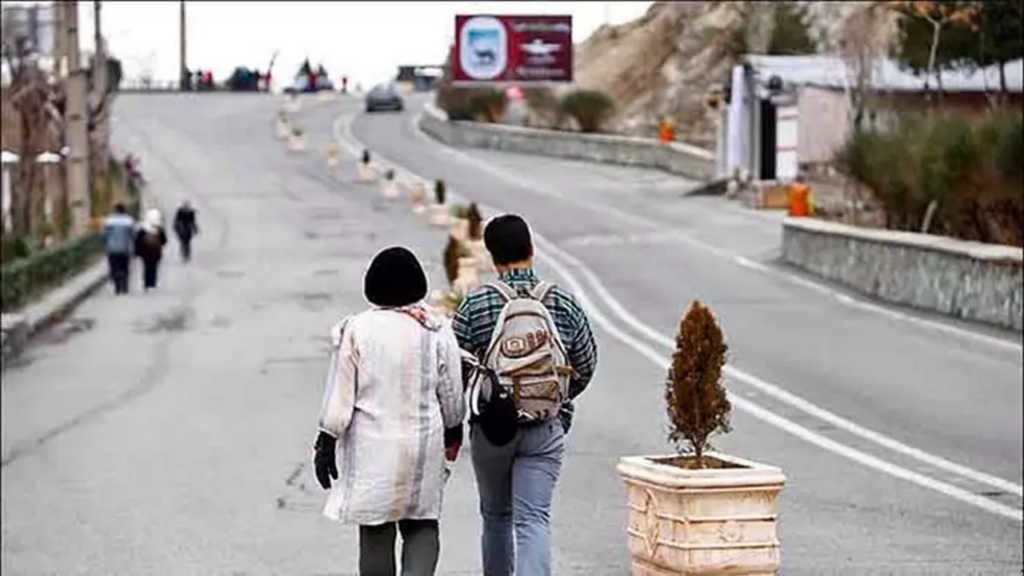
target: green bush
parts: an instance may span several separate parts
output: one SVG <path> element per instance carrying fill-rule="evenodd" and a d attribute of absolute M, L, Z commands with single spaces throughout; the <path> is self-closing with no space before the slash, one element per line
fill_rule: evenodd
<path fill-rule="evenodd" d="M 931 204 L 936 207 L 928 232 L 964 239 L 1018 245 L 1024 244 L 1024 200 L 1020 192 L 1024 142 L 1021 135 L 1022 121 L 1019 114 L 1002 112 L 992 114 L 980 120 L 952 114 L 904 115 L 887 131 L 868 130 L 852 133 L 835 158 L 836 164 L 844 174 L 868 188 L 885 209 L 887 226 L 892 229 L 920 231 Z"/>
<path fill-rule="evenodd" d="M 471 112 L 476 120 L 491 123 L 496 123 L 501 121 L 507 107 L 507 97 L 504 91 L 499 89 L 488 88 L 486 89 L 478 89 L 470 96 L 468 104 Z"/>
<path fill-rule="evenodd" d="M 614 103 L 610 97 L 602 92 L 594 90 L 576 90 L 564 96 L 558 104 L 558 109 L 561 114 L 574 118 L 578 124 L 582 132 L 591 133 L 600 131 L 605 123 L 611 116 L 615 109 Z"/>
<path fill-rule="evenodd" d="M 92 233 L 51 248 L 48 248 L 0 268 L 0 307 L 4 312 L 21 308 L 34 297 L 49 289 L 59 285 L 94 262 L 103 252 L 102 236 L 98 233 Z"/>

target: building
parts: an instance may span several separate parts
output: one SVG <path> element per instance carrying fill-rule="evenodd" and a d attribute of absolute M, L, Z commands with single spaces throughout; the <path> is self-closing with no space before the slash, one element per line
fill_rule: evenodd
<path fill-rule="evenodd" d="M 854 76 L 842 59 L 828 56 L 782 56 L 748 55 L 733 69 L 729 106 L 723 114 L 724 125 L 719 136 L 725 143 L 719 146 L 719 168 L 728 173 L 745 169 L 756 181 L 789 181 L 800 170 L 828 166 L 852 129 L 853 115 L 849 92 Z M 872 82 L 871 117 L 866 120 L 877 125 L 887 123 L 900 111 L 920 109 L 926 104 L 925 77 L 903 69 L 895 61 L 883 60 L 875 67 Z M 943 107 L 966 113 L 984 113 L 1000 89 L 999 69 L 993 66 L 984 70 L 943 71 L 940 78 L 931 77 L 930 85 L 934 93 L 941 82 Z M 1024 75 L 1024 59 L 1005 64 L 1007 90 L 1012 103 L 1019 107 L 1022 102 L 1022 79 Z"/>

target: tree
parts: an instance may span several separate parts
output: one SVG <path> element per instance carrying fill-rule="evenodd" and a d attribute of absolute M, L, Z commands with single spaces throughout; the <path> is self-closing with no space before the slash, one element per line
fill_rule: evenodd
<path fill-rule="evenodd" d="M 899 14 L 900 44 L 897 56 L 902 64 L 919 73 L 925 72 L 925 96 L 931 98 L 931 77 L 941 70 L 951 68 L 966 61 L 970 52 L 971 34 L 979 30 L 976 21 L 981 6 L 975 2 L 945 1 L 940 2 L 926 1 L 901 1 L 890 4 Z M 944 30 L 949 37 L 946 43 L 942 43 Z"/>
<path fill-rule="evenodd" d="M 990 0 L 979 3 L 980 11 L 977 16 L 977 20 L 979 36 L 978 47 L 974 58 L 968 58 L 968 62 L 980 68 L 998 64 L 1001 95 L 1005 98 L 1008 93 L 1005 72 L 1005 63 L 1024 57 L 1024 5 L 1018 0 Z"/>
<path fill-rule="evenodd" d="M 722 332 L 710 310 L 698 301 L 694 301 L 681 322 L 676 341 L 676 346 L 666 383 L 665 399 L 670 425 L 669 439 L 684 452 L 687 447 L 691 449 L 697 461 L 697 467 L 704 467 L 703 458 L 710 436 L 715 433 L 725 433 L 730 431 L 729 416 L 732 408 L 722 383 L 722 373 L 728 350 Z"/>

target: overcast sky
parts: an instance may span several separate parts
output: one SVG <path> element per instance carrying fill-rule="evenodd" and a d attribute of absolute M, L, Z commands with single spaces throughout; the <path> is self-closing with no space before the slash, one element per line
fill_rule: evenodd
<path fill-rule="evenodd" d="M 652 2 L 255 2 L 187 1 L 188 61 L 190 68 L 208 68 L 221 80 L 237 65 L 265 69 L 275 50 L 281 49 L 274 70 L 275 80 L 290 79 L 301 60 L 307 55 L 314 64 L 322 62 L 334 80 L 348 74 L 352 83 L 373 84 L 393 76 L 399 64 L 442 64 L 453 36 L 455 14 L 572 14 L 574 23 L 574 41 L 579 43 L 606 21 L 620 24 L 642 15 Z M 147 68 L 155 79 L 176 79 L 178 66 L 178 1 L 108 1 L 102 3 L 103 28 L 112 52 L 122 59 L 127 76 L 136 76 Z M 91 50 L 93 2 L 79 2 L 83 48 Z"/>

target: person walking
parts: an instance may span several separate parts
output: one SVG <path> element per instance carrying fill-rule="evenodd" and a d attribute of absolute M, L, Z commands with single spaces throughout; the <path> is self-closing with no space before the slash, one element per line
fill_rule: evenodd
<path fill-rule="evenodd" d="M 133 235 L 135 228 L 135 220 L 128 214 L 124 204 L 119 203 L 114 206 L 114 211 L 105 220 L 103 230 L 103 240 L 109 268 L 109 274 L 114 286 L 115 294 L 121 295 L 129 292 L 129 280 L 130 267 L 133 245 Z"/>
<path fill-rule="evenodd" d="M 483 523 L 482 546 L 483 573 L 487 576 L 547 576 L 551 575 L 550 509 L 565 450 L 565 436 L 572 425 L 573 401 L 587 388 L 597 365 L 597 349 L 588 319 L 575 297 L 557 286 L 540 280 L 533 268 L 533 244 L 528 224 L 516 214 L 493 218 L 484 231 L 484 241 L 500 279 L 469 292 L 453 319 L 453 329 L 461 347 L 479 362 L 470 379 L 470 443 Z"/>
<path fill-rule="evenodd" d="M 185 201 L 176 211 L 173 228 L 178 238 L 181 256 L 184 262 L 189 262 L 191 258 L 191 242 L 194 236 L 198 235 L 199 231 L 196 219 L 196 213 L 189 201 Z"/>
<path fill-rule="evenodd" d="M 162 224 L 162 216 L 157 209 L 150 209 L 147 213 L 141 226 L 136 234 L 135 243 L 135 253 L 143 261 L 143 288 L 147 292 L 157 287 L 159 265 L 162 258 L 163 248 L 167 241 L 166 233 Z"/>
<path fill-rule="evenodd" d="M 406 248 L 391 247 L 375 255 L 364 277 L 364 294 L 373 307 L 339 322 L 331 331 L 333 350 L 315 443 L 313 463 L 318 482 L 329 493 L 323 514 L 336 522 L 359 525 L 359 572 L 365 576 L 391 576 L 396 574 L 395 542 L 398 531 L 402 536 L 401 571 L 402 576 L 426 576 L 434 574 L 440 552 L 439 527 L 443 488 L 448 471 L 444 460 L 455 461 L 461 445 L 465 410 L 461 372 L 461 355 L 450 325 L 421 303 L 427 292 L 427 279 L 417 258 Z"/>

